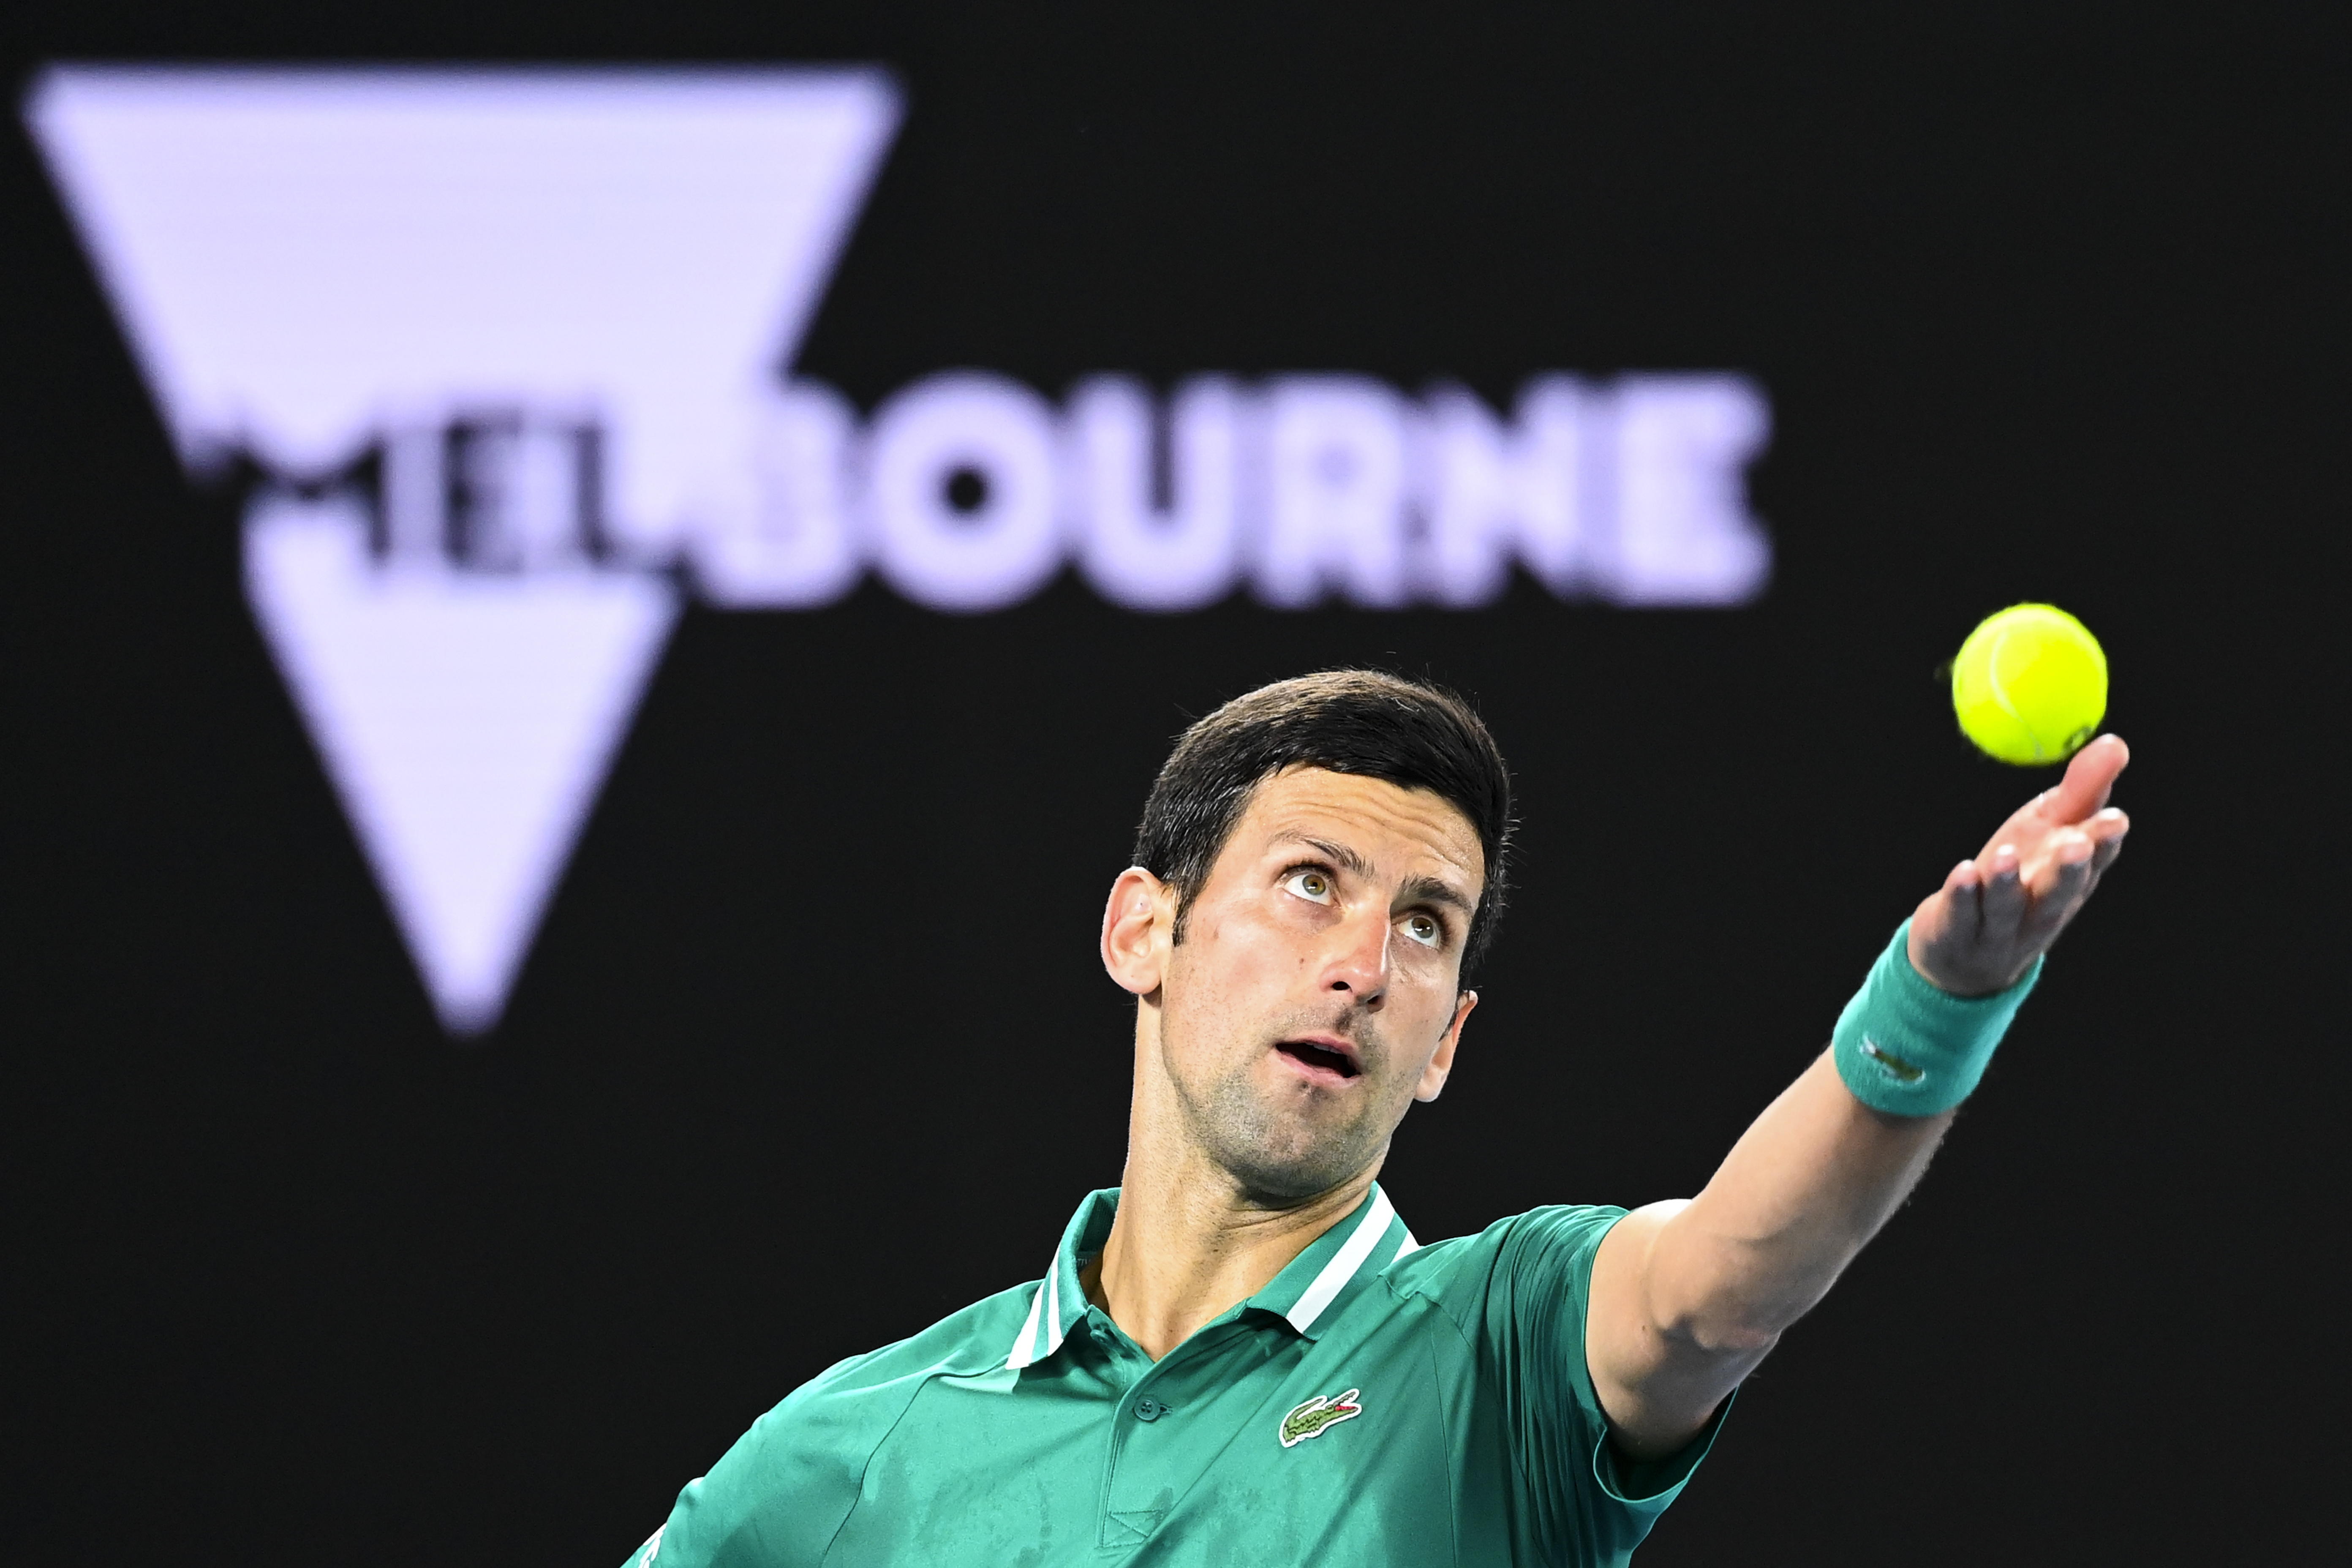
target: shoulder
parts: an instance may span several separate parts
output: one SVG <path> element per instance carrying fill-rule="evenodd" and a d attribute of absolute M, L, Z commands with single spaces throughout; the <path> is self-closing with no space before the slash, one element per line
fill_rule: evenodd
<path fill-rule="evenodd" d="M 1031 1282 L 997 1293 L 946 1317 L 916 1334 L 837 1363 L 798 1388 L 761 1417 L 744 1440 L 772 1447 L 823 1447 L 862 1468 L 866 1457 L 886 1436 L 925 1383 L 938 1377 L 979 1376 L 1003 1368 L 1041 1282 Z"/>
<path fill-rule="evenodd" d="M 1383 1278 L 1396 1295 L 1428 1297 L 1454 1314 L 1485 1306 L 1498 1291 L 1507 1296 L 1533 1285 L 1548 1294 L 1581 1296 L 1589 1281 L 1592 1258 L 1608 1232 L 1628 1211 L 1613 1205 L 1547 1205 L 1498 1220 L 1475 1234 L 1432 1243 L 1399 1257 L 1383 1270 Z"/>
<path fill-rule="evenodd" d="M 857 1501 L 869 1464 L 927 1382 L 939 1377 L 980 1376 L 1002 1369 L 1039 1283 L 1033 1282 L 986 1298 L 905 1339 L 836 1363 L 799 1387 L 760 1417 L 710 1471 L 683 1489 L 663 1531 L 659 1567 L 794 1568 L 817 1563 Z"/>
<path fill-rule="evenodd" d="M 981 1300 L 911 1336 L 838 1363 L 793 1393 L 776 1410 L 782 1411 L 798 1402 L 851 1398 L 889 1391 L 933 1376 L 977 1375 L 1003 1366 L 1042 1281 L 1031 1281 Z"/>
<path fill-rule="evenodd" d="M 1398 1257 L 1383 1272 L 1401 1289 L 1437 1285 L 1533 1258 L 1568 1257 L 1596 1250 L 1602 1237 L 1629 1211 L 1614 1205 L 1561 1205 L 1540 1207 L 1498 1220 L 1473 1235 L 1430 1243 Z"/>

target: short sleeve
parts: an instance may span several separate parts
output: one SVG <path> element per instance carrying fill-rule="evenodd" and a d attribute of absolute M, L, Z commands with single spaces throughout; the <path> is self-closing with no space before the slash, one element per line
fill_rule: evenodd
<path fill-rule="evenodd" d="M 623 1568 L 815 1568 L 858 1498 L 865 1459 L 873 1446 L 873 1402 L 827 1401 L 812 1396 L 857 1363 L 854 1360 L 835 1367 L 768 1412 L 703 1476 L 682 1489 L 667 1521 L 625 1563 Z"/>
<path fill-rule="evenodd" d="M 1552 1206 L 1502 1221 L 1471 1241 L 1472 1256 L 1454 1292 L 1463 1310 L 1456 1320 L 1472 1337 L 1517 1465 L 1526 1521 L 1554 1560 L 1580 1563 L 1621 1562 L 1643 1539 L 1704 1458 L 1725 1413 L 1675 1456 L 1638 1464 L 1622 1459 L 1613 1447 L 1586 1357 L 1585 1328 L 1593 1264 L 1602 1239 L 1626 1211 L 1611 1206 Z"/>

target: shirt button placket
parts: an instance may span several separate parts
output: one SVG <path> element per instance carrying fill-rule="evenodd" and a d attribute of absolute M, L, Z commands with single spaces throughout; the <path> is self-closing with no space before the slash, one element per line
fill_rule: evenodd
<path fill-rule="evenodd" d="M 1115 1426 L 1106 1500 L 1108 1505 L 1124 1500 L 1129 1508 L 1108 1507 L 1102 1520 L 1099 1547 L 1131 1551 L 1148 1540 L 1173 1501 L 1173 1494 L 1158 1472 L 1165 1467 L 1166 1456 L 1155 1456 L 1153 1444 L 1146 1444 L 1141 1453 L 1129 1454 L 1129 1444 L 1142 1429 L 1172 1414 L 1174 1407 L 1150 1394 L 1136 1394 L 1130 1390 L 1125 1407 L 1134 1424 L 1120 1423 Z"/>

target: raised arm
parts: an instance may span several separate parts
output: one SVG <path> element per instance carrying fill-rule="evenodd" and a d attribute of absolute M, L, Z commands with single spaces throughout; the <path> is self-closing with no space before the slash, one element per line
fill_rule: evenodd
<path fill-rule="evenodd" d="M 1650 1205 L 1617 1224 L 1596 1258 L 1586 1331 L 1588 1363 L 1620 1447 L 1636 1458 L 1664 1456 L 1689 1440 L 1794 1321 L 1817 1302 L 1918 1180 L 1953 1113 L 1902 1114 L 1903 1089 L 1929 1082 L 1927 1068 L 1865 1034 L 1854 1035 L 1842 1073 L 1836 1050 L 1825 1051 L 1748 1129 L 1697 1197 Z M 2120 738 L 2105 735 L 2076 755 L 2061 783 L 2011 816 L 1973 859 L 1961 861 L 1911 917 L 1905 956 L 1911 970 L 1951 998 L 1997 997 L 2024 980 L 2118 855 L 2128 820 L 2105 802 L 2129 755 Z M 1848 1086 L 1847 1073 L 1880 1073 L 1898 1092 L 1871 1097 L 1898 1109 L 1874 1109 Z"/>

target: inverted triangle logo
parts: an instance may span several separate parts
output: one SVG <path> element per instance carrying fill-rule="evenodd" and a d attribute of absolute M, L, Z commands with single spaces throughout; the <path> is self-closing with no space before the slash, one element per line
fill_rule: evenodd
<path fill-rule="evenodd" d="M 247 587 L 270 644 L 449 1028 L 476 1033 L 496 1021 L 549 891 L 559 876 L 677 613 L 673 590 L 646 574 L 584 571 L 534 578 L 435 575 L 378 570 L 366 559 L 364 521 L 348 503 L 284 501 L 257 509 L 247 531 Z"/>
<path fill-rule="evenodd" d="M 64 68 L 40 79 L 26 111 L 185 460 L 198 470 L 233 455 L 260 465 L 245 526 L 250 601 L 447 1028 L 463 1035 L 492 1026 L 680 606 L 669 564 L 679 539 L 743 509 L 762 398 L 795 350 L 898 121 L 897 89 L 880 71 L 394 71 Z"/>

